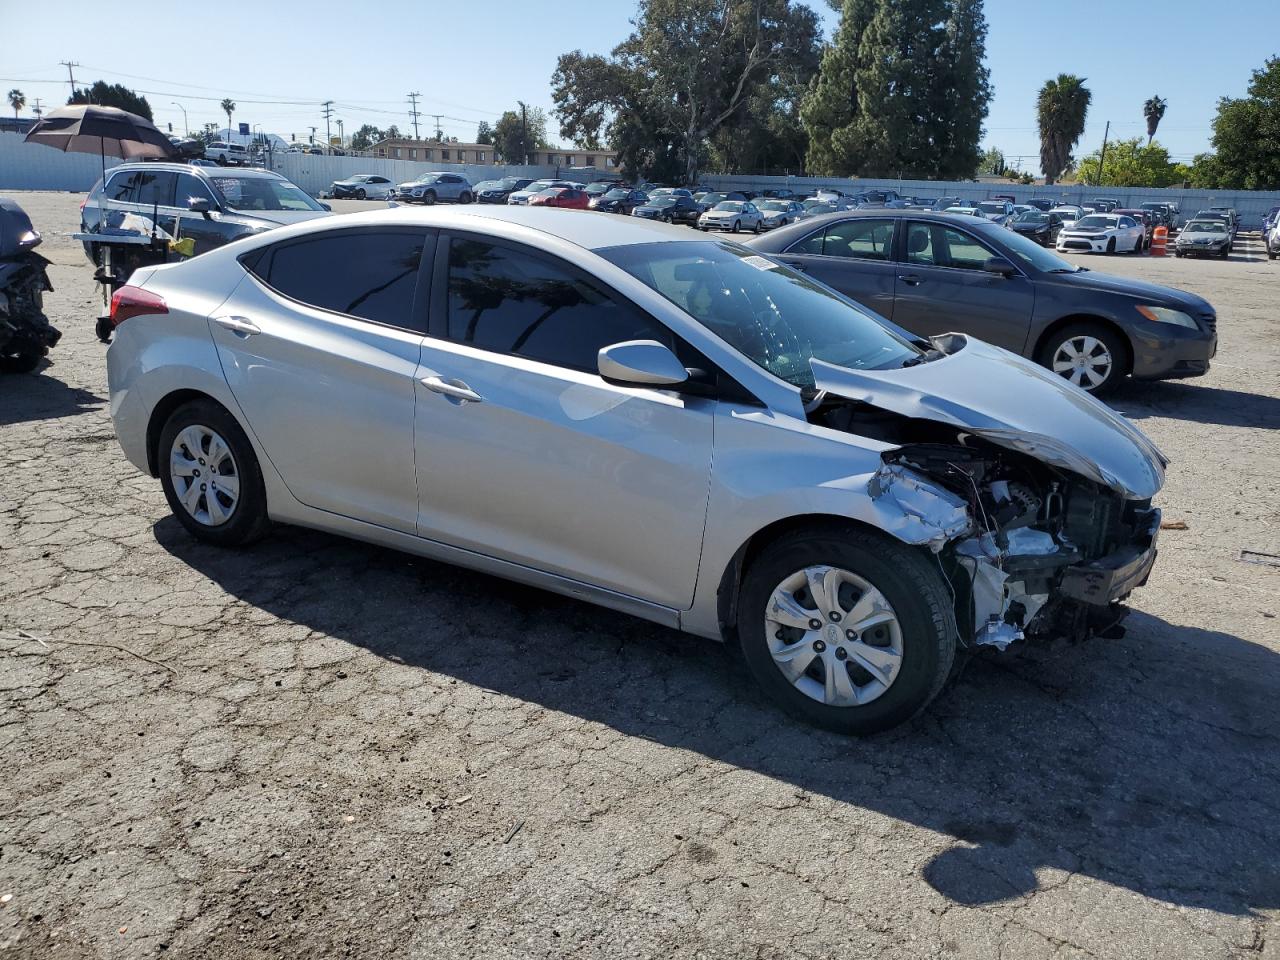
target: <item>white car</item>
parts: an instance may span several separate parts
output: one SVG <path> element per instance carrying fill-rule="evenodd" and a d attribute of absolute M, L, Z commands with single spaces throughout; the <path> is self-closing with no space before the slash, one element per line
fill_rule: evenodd
<path fill-rule="evenodd" d="M 762 229 L 771 229 L 787 225 L 800 219 L 804 211 L 804 207 L 796 201 L 779 199 L 770 199 L 759 202 L 758 207 L 762 216 Z"/>
<path fill-rule="evenodd" d="M 1063 222 L 1065 226 L 1069 226 L 1086 215 L 1081 207 L 1074 205 L 1060 205 L 1047 211 L 1052 214 L 1057 214 Z"/>
<path fill-rule="evenodd" d="M 945 213 L 976 217 L 983 219 L 987 219 L 984 215 L 977 207 L 969 206 L 956 206 L 947 208 L 943 212 Z"/>
<path fill-rule="evenodd" d="M 1093 252 L 1098 253 L 1141 252 L 1146 229 L 1130 216 L 1107 214 L 1090 214 L 1063 229 L 1058 236 L 1056 249 L 1060 252 Z"/>
<path fill-rule="evenodd" d="M 356 175 L 333 183 L 329 191 L 334 198 L 351 197 L 358 199 L 386 199 L 392 196 L 397 187 L 387 177 L 376 175 Z"/>
<path fill-rule="evenodd" d="M 758 233 L 762 230 L 763 216 L 752 201 L 730 201 L 726 200 L 719 203 L 698 218 L 698 228 L 705 231 L 714 229 L 727 230 L 736 233 L 743 229 Z"/>
<path fill-rule="evenodd" d="M 249 154 L 245 146 L 238 144 L 221 141 L 212 141 L 205 149 L 205 157 L 221 166 L 232 165 L 247 165 L 250 159 Z"/>

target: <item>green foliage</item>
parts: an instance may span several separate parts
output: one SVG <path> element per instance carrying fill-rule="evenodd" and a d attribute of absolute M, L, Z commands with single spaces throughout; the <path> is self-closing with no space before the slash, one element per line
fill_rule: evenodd
<path fill-rule="evenodd" d="M 478 144 L 493 144 L 493 132 L 492 127 L 488 121 L 483 120 L 478 122 L 475 142 Z"/>
<path fill-rule="evenodd" d="M 1144 102 L 1143 110 L 1148 138 L 1148 144 L 1150 144 L 1167 109 L 1167 101 L 1156 95 Z"/>
<path fill-rule="evenodd" d="M 520 110 L 504 112 L 492 129 L 492 140 L 495 154 L 507 163 L 524 164 L 533 153 L 548 146 L 545 114 L 539 107 L 526 108 L 524 122 Z"/>
<path fill-rule="evenodd" d="M 824 50 L 819 73 L 802 106 L 801 117 L 810 140 L 808 157 L 810 172 L 828 175 L 903 176 L 927 178 L 961 178 L 970 176 L 980 163 L 981 126 L 991 97 L 988 69 L 983 65 L 987 27 L 981 0 L 843 0 L 841 23 L 831 45 Z"/>
<path fill-rule="evenodd" d="M 991 147 L 981 157 L 975 171 L 975 175 L 987 175 L 1004 176 L 1008 170 L 1006 166 L 1003 152 L 997 148 Z"/>
<path fill-rule="evenodd" d="M 1168 151 L 1159 144 L 1144 145 L 1140 136 L 1130 139 L 1117 141 L 1108 145 L 1104 164 L 1099 172 L 1100 150 L 1091 154 L 1078 163 L 1077 177 L 1080 182 L 1098 186 L 1119 186 L 1164 187 L 1179 182 L 1175 166 L 1169 159 Z"/>
<path fill-rule="evenodd" d="M 817 65 L 818 21 L 812 9 L 789 0 L 639 0 L 633 32 L 606 57 L 575 50 L 560 57 L 551 79 L 561 135 L 593 148 L 606 141 L 629 175 L 692 183 L 708 155 L 731 164 L 773 164 L 796 155 L 795 103 Z"/>
<path fill-rule="evenodd" d="M 380 129 L 373 125 L 366 123 L 353 133 L 350 143 L 351 149 L 355 151 L 367 151 L 376 143 L 384 139 L 384 134 Z"/>
<path fill-rule="evenodd" d="M 1041 143 L 1041 169 L 1045 176 L 1046 185 L 1050 185 L 1073 165 L 1072 151 L 1083 133 L 1088 109 L 1091 101 L 1091 92 L 1083 86 L 1084 78 L 1061 73 L 1057 78 L 1046 81 L 1038 93 L 1037 104 L 1037 120 Z"/>
<path fill-rule="evenodd" d="M 26 99 L 25 95 L 20 89 L 14 88 L 9 91 L 7 95 L 8 101 L 14 112 L 15 119 L 17 119 L 19 113 L 26 103 Z"/>
<path fill-rule="evenodd" d="M 383 139 L 398 139 L 403 136 L 396 125 L 392 125 L 383 132 Z"/>
<path fill-rule="evenodd" d="M 70 104 L 92 104 L 116 107 L 143 117 L 148 120 L 153 120 L 153 114 L 147 99 L 120 84 L 108 84 L 100 80 L 86 88 L 76 88 L 66 103 Z"/>
<path fill-rule="evenodd" d="M 1247 98 L 1220 98 L 1213 126 L 1214 154 L 1197 156 L 1194 168 L 1193 185 L 1214 189 L 1274 190 L 1280 188 L 1280 57 L 1272 57 L 1252 75 Z"/>

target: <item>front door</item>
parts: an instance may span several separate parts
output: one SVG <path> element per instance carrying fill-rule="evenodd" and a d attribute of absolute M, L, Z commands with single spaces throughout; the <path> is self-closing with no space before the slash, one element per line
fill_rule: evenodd
<path fill-rule="evenodd" d="M 897 264 L 896 290 L 892 320 L 917 335 L 929 337 L 948 332 L 961 332 L 1021 354 L 1026 344 L 1034 303 L 1034 289 L 1030 281 L 1019 272 L 1007 277 L 982 269 L 987 259 L 1001 255 L 973 235 L 955 226 L 923 221 L 907 221 L 902 258 Z"/>
<path fill-rule="evenodd" d="M 898 270 L 892 260 L 895 219 L 856 217 L 818 230 L 789 248 L 780 258 L 847 296 L 883 317 L 893 319 L 895 286 Z"/>
<path fill-rule="evenodd" d="M 227 381 L 254 434 L 295 498 L 309 506 L 409 533 L 416 529 L 417 499 L 413 436 L 415 384 L 425 326 L 424 294 L 417 294 L 420 260 L 434 245 L 426 229 L 402 228 L 333 229 L 274 245 L 249 262 L 251 272 L 225 302 L 210 301 L 210 326 Z"/>
<path fill-rule="evenodd" d="M 522 246 L 457 234 L 437 257 L 432 336 L 425 341 L 417 377 L 418 403 L 415 431 L 420 509 L 417 532 L 422 536 L 680 610 L 691 605 L 698 568 L 711 467 L 713 400 L 682 395 L 674 391 L 611 386 L 595 373 L 599 348 L 632 339 L 673 339 L 665 327 L 569 264 Z"/>

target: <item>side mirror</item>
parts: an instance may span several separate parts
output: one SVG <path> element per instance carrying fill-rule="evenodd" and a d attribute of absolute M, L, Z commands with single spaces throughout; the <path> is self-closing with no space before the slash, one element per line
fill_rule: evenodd
<path fill-rule="evenodd" d="M 598 356 L 598 372 L 606 382 L 620 386 L 656 387 L 680 385 L 689 379 L 688 371 L 669 348 L 653 340 L 634 340 L 614 344 L 600 349 Z"/>
<path fill-rule="evenodd" d="M 332 212 L 332 208 L 330 204 L 324 202 L 320 202 L 320 205 L 324 210 Z"/>
<path fill-rule="evenodd" d="M 206 197 L 190 197 L 187 202 L 187 206 L 190 211 L 194 213 L 199 213 L 208 218 L 211 208 L 210 200 Z"/>
<path fill-rule="evenodd" d="M 1009 277 L 1016 273 L 1016 268 L 1010 261 L 1002 257 L 991 257 L 986 260 L 983 265 L 984 271 L 1004 277 Z"/>

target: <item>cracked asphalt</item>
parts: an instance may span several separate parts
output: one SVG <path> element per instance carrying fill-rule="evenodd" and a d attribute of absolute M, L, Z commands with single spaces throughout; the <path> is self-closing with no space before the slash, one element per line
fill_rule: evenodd
<path fill-rule="evenodd" d="M 46 307 L 65 337 L 38 374 L 0 379 L 0 957 L 11 958 L 266 957 L 1139 958 L 1280 958 L 1280 569 L 1239 562 L 1241 549 L 1280 553 L 1280 263 L 1091 258 L 1090 266 L 1193 288 L 1219 308 L 1221 347 L 1212 374 L 1195 382 L 1128 385 L 1115 400 L 1174 460 L 1160 504 L 1188 529 L 1164 531 L 1161 557 L 1121 640 L 982 658 L 918 720 L 889 734 L 857 741 L 805 728 L 764 704 L 735 658 L 722 647 L 528 588 L 333 537 L 285 527 L 245 553 L 196 545 L 169 516 L 158 482 L 135 474 L 114 444 L 89 266 L 73 242 L 79 194 L 15 193 L 45 236 L 54 287 Z"/>

